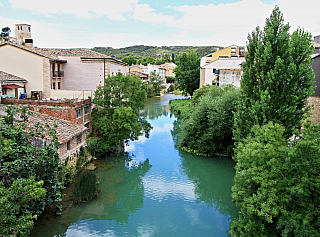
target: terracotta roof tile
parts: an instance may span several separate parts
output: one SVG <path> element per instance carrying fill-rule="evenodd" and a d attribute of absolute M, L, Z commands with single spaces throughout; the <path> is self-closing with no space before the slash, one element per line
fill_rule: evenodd
<path fill-rule="evenodd" d="M 48 54 L 56 57 L 61 56 L 79 56 L 85 58 L 111 58 L 111 57 L 94 51 L 92 50 L 81 48 L 62 49 L 54 48 L 38 48 L 34 50 L 38 51 L 40 53 Z"/>
<path fill-rule="evenodd" d="M 2 71 L 0 71 L 0 81 L 13 81 L 20 82 L 18 81 L 23 82 L 27 82 L 27 80 L 23 78 L 7 73 Z"/>

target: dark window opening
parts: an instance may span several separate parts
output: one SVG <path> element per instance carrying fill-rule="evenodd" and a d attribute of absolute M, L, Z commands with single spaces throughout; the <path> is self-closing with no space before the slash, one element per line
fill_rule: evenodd
<path fill-rule="evenodd" d="M 82 135 L 78 135 L 77 138 L 77 144 L 80 144 L 82 141 Z"/>
<path fill-rule="evenodd" d="M 67 150 L 70 150 L 70 141 L 68 141 L 67 144 Z"/>
<path fill-rule="evenodd" d="M 55 82 L 52 83 L 52 88 L 55 89 Z"/>
<path fill-rule="evenodd" d="M 61 89 L 60 82 L 58 82 L 58 89 Z"/>
<path fill-rule="evenodd" d="M 81 107 L 80 109 L 76 109 L 76 118 L 82 117 L 81 116 Z"/>

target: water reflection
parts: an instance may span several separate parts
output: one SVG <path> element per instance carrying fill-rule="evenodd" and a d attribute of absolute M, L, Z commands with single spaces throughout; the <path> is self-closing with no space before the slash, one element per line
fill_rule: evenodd
<path fill-rule="evenodd" d="M 32 232 L 33 236 L 47 236 L 48 232 L 63 236 L 71 232 L 73 236 L 82 236 L 75 233 L 90 233 L 94 230 L 105 234 L 106 229 L 101 222 L 91 220 L 107 220 L 114 221 L 119 224 L 123 224 L 128 223 L 129 217 L 143 206 L 144 191 L 143 178 L 152 166 L 148 159 L 138 163 L 127 153 L 124 155 L 114 156 L 92 162 L 98 167 L 97 177 L 100 182 L 99 187 L 102 191 L 100 196 L 96 199 L 88 203 L 83 203 L 79 205 L 73 205 L 65 210 L 61 217 L 53 217 L 51 221 L 40 219 Z"/>
<path fill-rule="evenodd" d="M 175 142 L 175 146 L 178 150 L 181 158 L 181 170 L 185 173 L 195 186 L 194 192 L 196 196 L 197 201 L 206 203 L 210 207 L 215 207 L 221 213 L 233 217 L 237 217 L 237 210 L 235 205 L 232 201 L 231 193 L 232 194 L 231 188 L 233 185 L 233 179 L 229 177 L 234 177 L 235 173 L 234 167 L 235 163 L 231 158 L 225 157 L 202 157 L 193 155 L 178 149 L 177 145 L 181 128 L 182 120 L 178 118 L 173 124 L 173 128 L 171 133 Z"/>

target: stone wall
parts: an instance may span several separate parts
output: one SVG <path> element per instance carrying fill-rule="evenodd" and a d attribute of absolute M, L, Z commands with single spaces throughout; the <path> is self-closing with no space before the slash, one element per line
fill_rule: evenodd
<path fill-rule="evenodd" d="M 310 119 L 311 119 L 312 122 L 316 123 L 320 123 L 320 97 L 315 97 L 311 96 L 313 97 L 309 97 L 308 101 L 308 105 L 313 105 L 314 107 L 312 111 L 311 110 L 312 115 Z"/>

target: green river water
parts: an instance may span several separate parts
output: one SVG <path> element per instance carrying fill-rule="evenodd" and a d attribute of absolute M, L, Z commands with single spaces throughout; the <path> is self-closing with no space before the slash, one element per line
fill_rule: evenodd
<path fill-rule="evenodd" d="M 179 127 L 180 123 L 169 110 L 169 100 L 182 97 L 171 95 L 150 99 L 146 103 L 144 113 L 153 127 L 149 139 L 142 137 L 138 141 L 132 142 L 127 146 L 125 155 L 107 157 L 93 162 L 97 167 L 96 172 L 99 182 L 100 196 L 90 202 L 77 205 L 69 205 L 60 217 L 40 218 L 32 232 L 32 236 L 66 236 L 70 237 L 117 236 L 202 236 L 228 236 L 230 218 L 237 217 L 237 209 L 231 199 L 231 189 L 235 172 L 233 159 L 222 157 L 211 157 L 207 158 L 189 154 L 178 149 L 175 144 L 179 136 Z"/>

